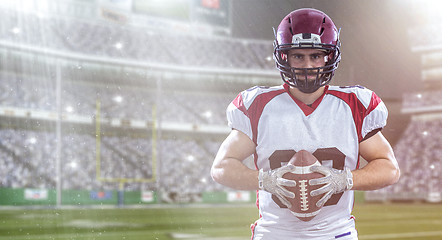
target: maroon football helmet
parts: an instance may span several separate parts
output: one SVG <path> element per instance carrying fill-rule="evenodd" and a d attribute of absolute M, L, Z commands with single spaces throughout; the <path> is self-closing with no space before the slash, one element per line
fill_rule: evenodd
<path fill-rule="evenodd" d="M 340 53 L 340 49 L 339 32 L 329 16 L 319 10 L 308 8 L 302 8 L 294 11 L 287 15 L 281 22 L 275 34 L 274 49 L 274 58 L 278 69 L 284 82 L 306 93 L 311 93 L 330 82 L 339 63 L 341 58 Z M 325 50 L 327 57 L 326 66 L 313 68 L 299 68 L 291 67 L 287 60 L 287 54 L 290 49 L 316 49 Z M 315 81 L 307 78 L 313 74 L 316 75 Z"/>

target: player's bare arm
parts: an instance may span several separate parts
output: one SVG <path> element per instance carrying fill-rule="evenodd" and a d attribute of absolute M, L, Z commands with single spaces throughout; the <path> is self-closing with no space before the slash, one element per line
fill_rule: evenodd
<path fill-rule="evenodd" d="M 353 190 L 375 190 L 394 184 L 399 180 L 400 172 L 398 165 L 391 146 L 380 131 L 378 133 L 367 139 L 359 144 L 360 154 L 364 159 L 368 161 L 368 164 L 362 168 L 352 172 L 353 176 Z"/>
<path fill-rule="evenodd" d="M 242 163 L 244 159 L 256 152 L 256 146 L 252 140 L 245 134 L 237 130 L 232 130 L 232 131 L 222 144 L 213 163 L 211 171 L 212 178 L 219 183 L 237 190 L 263 190 L 275 194 L 282 203 L 288 207 L 292 207 L 287 198 L 295 198 L 294 193 L 288 191 L 285 187 L 289 186 L 293 187 L 296 186 L 296 182 L 282 177 L 285 173 L 294 171 L 295 167 L 291 164 L 269 171 L 259 171 L 250 169 Z"/>
<path fill-rule="evenodd" d="M 219 183 L 237 190 L 259 190 L 258 181 L 258 171 L 250 169 L 242 163 L 244 159 L 253 154 L 254 154 L 256 145 L 248 136 L 240 131 L 234 129 L 223 142 L 219 149 L 212 166 L 211 171 L 212 178 Z"/>

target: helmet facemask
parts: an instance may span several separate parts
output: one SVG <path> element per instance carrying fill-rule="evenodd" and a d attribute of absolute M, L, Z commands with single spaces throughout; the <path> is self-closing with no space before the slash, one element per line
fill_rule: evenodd
<path fill-rule="evenodd" d="M 321 87 L 327 85 L 331 80 L 334 74 L 334 72 L 337 68 L 340 61 L 340 50 L 338 46 L 330 44 L 314 43 L 310 42 L 310 43 L 305 42 L 301 43 L 283 44 L 278 44 L 277 39 L 274 42 L 274 54 L 273 54 L 276 64 L 277 69 L 279 70 L 283 81 L 289 85 L 296 88 L 305 93 L 310 93 L 314 92 Z M 291 49 L 316 49 L 324 51 L 326 53 L 327 61 L 323 67 L 305 68 L 290 67 L 286 56 Z M 310 77 L 308 76 L 314 76 L 314 80 Z"/>

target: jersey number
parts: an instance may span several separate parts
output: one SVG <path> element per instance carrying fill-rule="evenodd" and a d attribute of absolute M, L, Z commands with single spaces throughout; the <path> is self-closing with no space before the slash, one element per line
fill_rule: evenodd
<path fill-rule="evenodd" d="M 313 154 L 320 162 L 322 165 L 326 161 L 332 161 L 332 167 L 336 169 L 343 170 L 345 165 L 345 155 L 341 151 L 334 147 L 332 148 L 321 148 L 316 150 Z M 296 152 L 295 150 L 276 150 L 269 158 L 271 170 L 281 167 L 282 163 L 286 163 L 290 161 L 290 160 Z M 324 206 L 328 206 L 337 204 L 340 198 L 342 197 L 343 193 L 338 193 L 340 194 L 335 194 L 326 202 Z M 272 195 L 272 200 L 282 208 L 286 208 L 286 206 L 282 204 L 276 196 Z"/>

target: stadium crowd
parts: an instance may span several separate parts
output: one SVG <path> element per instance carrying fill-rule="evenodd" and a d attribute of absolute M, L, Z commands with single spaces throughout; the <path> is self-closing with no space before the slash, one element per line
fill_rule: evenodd
<path fill-rule="evenodd" d="M 2 18 L 0 25 L 0 35 L 2 40 L 30 46 L 94 56 L 122 59 L 180 66 L 252 69 L 274 69 L 274 63 L 271 57 L 273 52 L 272 45 L 269 41 L 245 39 L 235 39 L 224 37 L 205 36 L 201 35 L 196 36 L 175 31 L 165 31 L 161 33 L 133 27 L 116 25 L 111 23 L 82 21 L 69 18 L 64 19 L 41 16 L 34 13 L 23 13 L 0 8 L 0 14 Z"/>
<path fill-rule="evenodd" d="M 398 143 L 394 147 L 395 153 L 399 163 L 401 171 L 401 179 L 399 183 L 381 190 L 369 192 L 365 195 L 371 200 L 426 200 L 430 193 L 442 193 L 442 177 L 440 174 L 442 150 L 440 146 L 442 145 L 442 141 L 440 137 L 442 133 L 442 120 L 439 116 L 434 119 L 428 118 L 428 119 L 416 117 L 412 119 L 410 123 L 407 127 Z"/>
<path fill-rule="evenodd" d="M 426 91 L 423 93 L 408 93 L 404 94 L 403 100 L 403 109 L 425 109 L 432 108 L 436 107 L 440 109 L 442 108 L 442 98 L 439 96 L 442 96 L 442 90 L 434 90 L 430 91 Z"/>
<path fill-rule="evenodd" d="M 165 139 L 159 141 L 160 147 L 161 166 L 152 159 L 152 140 L 148 138 L 136 138 L 132 136 L 105 136 L 101 137 L 100 156 L 98 162 L 95 136 L 84 134 L 67 134 L 62 137 L 61 157 L 62 161 L 62 189 L 84 189 L 91 190 L 102 189 L 109 190 L 116 189 L 116 184 L 111 182 L 98 181 L 96 171 L 99 166 L 100 178 L 115 179 L 131 179 L 135 182 L 126 183 L 125 190 L 155 189 L 160 188 L 165 191 L 174 192 L 200 193 L 210 191 L 219 191 L 225 188 L 213 182 L 210 176 L 210 170 L 211 162 L 206 160 L 214 155 L 219 143 L 214 141 L 198 142 L 193 140 Z M 16 188 L 55 188 L 56 135 L 52 132 L 15 129 L 0 129 L 0 164 L 3 166 L 0 171 L 1 186 Z M 154 183 L 142 182 L 153 178 L 153 171 L 157 171 L 158 177 L 161 181 L 159 186 Z"/>
<path fill-rule="evenodd" d="M 94 116 L 97 111 L 97 101 L 100 101 L 100 114 L 102 118 L 138 119 L 143 120 L 152 120 L 152 108 L 155 104 L 160 111 L 162 120 L 167 121 L 181 122 L 197 124 L 212 124 L 225 125 L 226 121 L 225 116 L 225 110 L 230 101 L 234 98 L 234 94 L 222 92 L 209 92 L 169 91 L 165 90 L 163 98 L 159 101 L 156 100 L 156 94 L 155 90 L 141 87 L 137 88 L 120 86 L 118 84 L 103 86 L 81 83 L 77 84 L 67 84 L 61 91 L 63 96 L 61 102 L 63 113 L 69 113 L 90 116 Z M 0 73 L 0 106 L 24 108 L 31 110 L 41 110 L 57 112 L 55 86 L 50 80 L 35 79 L 23 77 L 11 76 Z"/>

